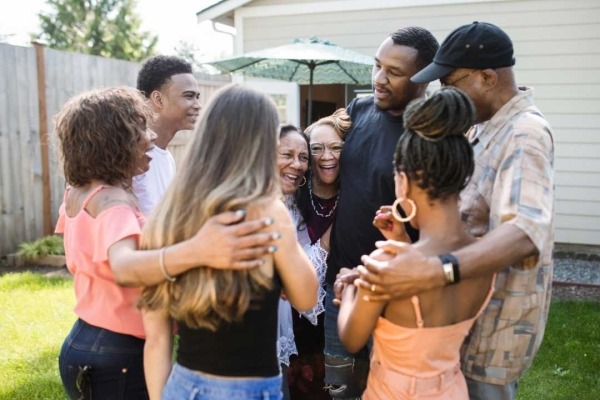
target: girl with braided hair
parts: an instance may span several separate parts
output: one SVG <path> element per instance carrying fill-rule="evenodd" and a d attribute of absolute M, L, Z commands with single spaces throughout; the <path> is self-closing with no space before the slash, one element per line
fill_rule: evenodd
<path fill-rule="evenodd" d="M 467 385 L 460 369 L 459 355 L 461 346 L 475 320 L 489 301 L 492 291 L 493 275 L 460 281 L 458 276 L 454 277 L 455 284 L 434 289 L 409 298 L 385 302 L 369 302 L 369 291 L 350 284 L 343 290 L 338 326 L 341 340 L 350 353 L 363 347 L 372 333 L 374 344 L 367 387 L 362 399 L 468 399 Z M 402 231 L 402 222 L 408 222 L 420 232 L 419 240 L 412 245 L 428 255 L 447 254 L 476 240 L 465 230 L 458 208 L 459 193 L 466 185 L 473 172 L 474 164 L 471 146 L 464 134 L 474 122 L 475 112 L 470 99 L 460 90 L 448 87 L 435 92 L 431 97 L 414 100 L 407 108 L 404 114 L 405 132 L 398 141 L 394 159 L 396 201 L 392 207 L 381 207 L 373 222 L 387 239 L 398 239 L 405 236 Z M 371 254 L 374 259 L 385 260 L 392 256 L 378 249 Z M 402 218 L 396 208 L 400 205 L 408 217 Z M 377 288 L 374 284 L 369 290 L 376 292 Z M 398 222 L 392 223 L 388 213 Z M 454 272 L 450 264 L 448 274 Z"/>

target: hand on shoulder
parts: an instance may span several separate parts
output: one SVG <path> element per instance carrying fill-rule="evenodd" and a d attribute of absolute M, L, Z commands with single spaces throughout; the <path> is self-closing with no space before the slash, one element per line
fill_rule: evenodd
<path fill-rule="evenodd" d="M 370 292 L 369 296 L 372 301 L 388 301 L 392 299 L 401 299 L 445 284 L 440 262 L 437 257 L 430 257 L 422 253 L 416 246 L 394 241 L 376 242 L 377 249 L 369 256 L 363 255 L 361 259 L 363 264 L 357 268 L 361 278 L 354 283 Z"/>
<path fill-rule="evenodd" d="M 250 205 L 244 210 L 230 211 L 215 215 L 208 219 L 196 234 L 189 240 L 190 248 L 188 256 L 196 261 L 196 264 L 208 266 L 219 269 L 245 269 L 258 267 L 263 265 L 263 256 L 274 252 L 277 248 L 277 243 L 281 235 L 274 225 L 274 221 L 279 219 L 272 214 L 271 199 L 266 199 L 258 203 Z"/>
<path fill-rule="evenodd" d="M 273 219 L 272 230 L 279 230 L 283 228 L 295 228 L 289 211 L 285 204 L 280 199 L 273 197 L 269 197 L 250 205 L 248 205 L 247 210 L 248 215 L 246 220 L 269 217 Z"/>

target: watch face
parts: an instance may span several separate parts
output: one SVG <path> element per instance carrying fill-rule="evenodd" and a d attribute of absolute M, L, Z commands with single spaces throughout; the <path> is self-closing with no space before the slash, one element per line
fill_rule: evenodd
<path fill-rule="evenodd" d="M 453 265 L 451 262 L 447 262 L 442 264 L 442 266 L 446 281 L 447 284 L 451 284 L 455 282 L 454 270 Z"/>
<path fill-rule="evenodd" d="M 446 253 L 438 256 L 442 264 L 443 271 L 445 275 L 447 285 L 448 284 L 452 284 L 460 282 L 460 276 L 459 265 L 458 261 L 456 257 L 450 253 Z"/>

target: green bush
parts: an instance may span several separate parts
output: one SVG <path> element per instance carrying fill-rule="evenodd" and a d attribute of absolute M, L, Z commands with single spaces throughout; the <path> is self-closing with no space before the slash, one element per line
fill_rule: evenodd
<path fill-rule="evenodd" d="M 27 260 L 31 260 L 50 255 L 64 255 L 64 246 L 62 237 L 55 235 L 49 235 L 32 242 L 26 242 L 21 244 L 17 254 Z"/>

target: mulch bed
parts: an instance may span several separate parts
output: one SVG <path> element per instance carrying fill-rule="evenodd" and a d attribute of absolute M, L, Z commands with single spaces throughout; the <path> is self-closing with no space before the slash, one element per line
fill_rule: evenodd
<path fill-rule="evenodd" d="M 568 300 L 591 300 L 600 301 L 600 286 L 581 286 L 569 284 L 570 285 L 564 284 L 554 284 L 553 287 L 552 297 L 555 299 Z"/>
<path fill-rule="evenodd" d="M 0 276 L 9 273 L 17 273 L 28 272 L 37 273 L 41 274 L 45 276 L 58 276 L 68 278 L 72 277 L 66 267 L 60 267 L 49 265 L 36 265 L 14 266 L 8 266 L 3 263 L 0 266 Z"/>

